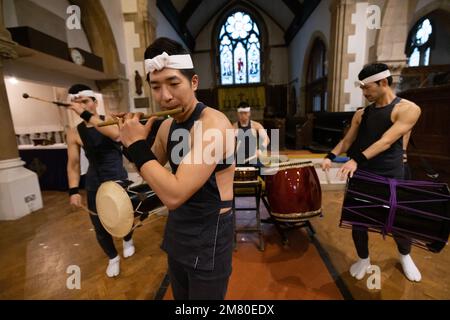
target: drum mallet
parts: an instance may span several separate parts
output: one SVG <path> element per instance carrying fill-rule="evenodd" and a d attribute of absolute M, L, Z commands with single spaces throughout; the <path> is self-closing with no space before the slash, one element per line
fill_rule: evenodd
<path fill-rule="evenodd" d="M 25 99 L 34 99 L 43 102 L 54 104 L 61 107 L 68 107 L 72 105 L 69 103 L 61 102 L 57 101 L 53 101 L 47 100 L 41 98 L 30 96 L 29 94 L 25 93 L 23 93 L 22 97 Z"/>

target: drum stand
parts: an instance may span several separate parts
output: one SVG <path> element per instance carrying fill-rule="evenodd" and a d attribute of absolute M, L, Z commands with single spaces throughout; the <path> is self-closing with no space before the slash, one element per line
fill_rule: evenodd
<path fill-rule="evenodd" d="M 283 222 L 276 220 L 271 216 L 266 219 L 261 219 L 261 223 L 273 224 L 276 228 L 282 239 L 282 243 L 285 247 L 289 245 L 289 240 L 287 235 L 287 231 L 306 227 L 310 230 L 309 234 L 312 238 L 316 232 L 313 227 L 309 220 L 301 222 L 292 223 L 288 222 Z M 264 193 L 261 198 L 269 214 L 271 214 L 271 208 Z"/>
<path fill-rule="evenodd" d="M 234 194 L 232 208 L 233 212 L 235 229 L 234 238 L 234 245 L 235 251 L 237 244 L 237 233 L 241 232 L 244 233 L 249 233 L 251 232 L 258 233 L 259 237 L 259 247 L 260 251 L 264 251 L 265 247 L 261 225 L 260 208 L 260 203 L 262 188 L 262 181 L 258 180 L 252 181 L 234 181 L 233 187 L 234 189 Z M 236 228 L 236 211 L 250 211 L 248 210 L 256 211 L 256 227 L 244 228 Z M 235 198 L 238 197 L 255 197 L 256 205 L 255 207 L 242 207 L 236 208 Z M 240 190 L 239 193 L 235 191 Z"/>

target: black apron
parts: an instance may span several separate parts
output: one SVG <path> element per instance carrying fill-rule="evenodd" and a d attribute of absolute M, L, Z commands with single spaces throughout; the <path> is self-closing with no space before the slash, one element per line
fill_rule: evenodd
<path fill-rule="evenodd" d="M 127 179 L 128 175 L 123 165 L 122 153 L 121 148 L 121 144 L 103 135 L 93 127 L 87 127 L 84 121 L 77 126 L 78 132 L 83 143 L 83 148 L 89 163 L 88 170 L 86 176 L 86 191 L 95 191 L 99 188 L 100 184 L 106 181 L 117 180 L 123 180 Z M 104 120 L 103 115 L 100 119 Z"/>
<path fill-rule="evenodd" d="M 232 201 L 221 201 L 215 177 L 215 173 L 229 166 L 229 164 L 216 165 L 215 170 L 201 188 L 189 199 L 179 207 L 174 210 L 170 210 L 161 247 L 171 258 L 194 269 L 210 271 L 214 270 L 216 261 L 229 261 L 227 273 L 231 274 L 231 258 L 233 247 L 234 224 L 231 211 L 220 215 L 221 208 L 231 208 Z M 177 123 L 173 120 L 169 133 L 167 145 L 167 151 L 172 171 L 176 172 L 178 165 L 172 161 L 171 152 L 177 144 L 183 143 L 188 147 L 189 141 L 184 140 L 189 136 L 189 132 L 206 107 L 203 103 L 199 102 L 189 119 L 182 123 Z M 179 129 L 188 131 L 176 141 L 172 141 L 172 133 Z M 180 154 L 181 159 L 187 154 Z M 183 149 L 188 152 L 190 147 Z"/>
<path fill-rule="evenodd" d="M 249 124 L 246 126 L 242 126 L 238 120 L 238 128 L 236 140 L 236 147 L 237 145 L 236 154 L 236 166 L 250 166 L 258 163 L 258 162 L 255 156 L 258 148 L 259 138 L 258 132 L 256 130 L 256 136 L 253 132 L 251 125 L 251 120 L 249 120 Z M 252 157 L 252 160 L 245 162 L 247 160 Z"/>

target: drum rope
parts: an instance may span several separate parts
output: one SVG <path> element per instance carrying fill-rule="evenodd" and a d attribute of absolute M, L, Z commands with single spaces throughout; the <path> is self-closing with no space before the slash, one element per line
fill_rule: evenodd
<path fill-rule="evenodd" d="M 375 196 L 359 191 L 347 189 L 346 194 L 353 194 L 353 197 L 358 196 L 367 199 L 369 204 L 363 205 L 351 205 L 349 206 L 344 204 L 343 211 L 347 211 L 362 217 L 369 221 L 378 225 L 379 231 L 384 237 L 388 234 L 401 234 L 402 229 L 395 225 L 397 210 L 400 209 L 405 211 L 412 215 L 418 215 L 424 217 L 428 217 L 433 220 L 440 220 L 444 223 L 450 221 L 450 217 L 444 215 L 445 213 L 438 214 L 407 206 L 407 204 L 426 202 L 446 202 L 450 201 L 450 195 L 443 193 L 443 191 L 437 192 L 443 186 L 447 187 L 445 184 L 425 181 L 421 181 L 394 179 L 381 176 L 368 172 L 359 169 L 354 175 L 353 182 L 358 180 L 383 184 L 389 188 L 389 199 L 383 199 L 378 195 Z M 362 209 L 372 207 L 386 207 L 390 209 L 384 222 L 372 218 L 367 214 L 355 209 Z M 420 191 L 423 195 L 424 199 L 418 198 L 411 200 L 403 201 L 398 198 L 398 188 Z M 341 223 L 369 228 L 374 226 L 367 222 L 344 221 L 341 216 Z M 432 235 L 411 231 L 407 231 L 411 234 L 422 237 L 426 236 L 428 240 L 444 241 L 444 239 L 440 239 Z M 428 199 L 431 195 L 435 199 Z"/>
<path fill-rule="evenodd" d="M 159 220 L 165 216 L 161 215 L 159 217 L 150 221 L 143 222 L 141 221 L 137 224 L 134 225 L 130 231 L 130 232 L 135 230 L 136 228 L 151 224 L 152 223 Z M 159 212 L 165 209 L 165 207 L 163 206 L 151 211 L 146 219 L 150 218 L 152 216 L 158 215 Z M 80 204 L 80 208 L 92 215 L 98 216 L 98 213 L 96 213 L 90 210 L 85 206 Z M 142 203 L 141 201 L 135 211 L 141 214 L 143 214 L 143 212 L 139 211 L 138 210 Z"/>
<path fill-rule="evenodd" d="M 85 211 L 92 215 L 98 216 L 98 215 L 97 213 L 90 210 L 85 206 L 84 205 L 80 205 L 80 209 L 81 208 Z"/>

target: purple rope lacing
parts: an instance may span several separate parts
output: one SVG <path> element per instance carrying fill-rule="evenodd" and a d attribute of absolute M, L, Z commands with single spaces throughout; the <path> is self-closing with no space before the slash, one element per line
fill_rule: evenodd
<path fill-rule="evenodd" d="M 384 199 L 363 193 L 347 189 L 347 192 L 381 202 L 379 205 L 355 206 L 351 206 L 343 207 L 344 210 L 365 218 L 375 224 L 359 222 L 341 221 L 342 224 L 368 228 L 378 228 L 382 234 L 384 239 L 387 234 L 395 232 L 401 234 L 405 231 L 410 234 L 414 234 L 431 239 L 446 242 L 448 239 L 440 239 L 432 236 L 405 230 L 401 228 L 394 227 L 394 225 L 397 209 L 407 210 L 413 214 L 418 215 L 424 215 L 436 220 L 445 220 L 450 221 L 450 217 L 445 217 L 421 210 L 408 207 L 402 204 L 420 203 L 427 202 L 446 202 L 450 200 L 450 195 L 430 191 L 416 188 L 417 187 L 437 187 L 448 186 L 444 183 L 438 183 L 425 181 L 405 180 L 395 179 L 383 177 L 366 171 L 358 170 L 353 177 L 372 182 L 384 184 L 388 184 L 390 189 L 390 197 L 388 201 Z M 430 195 L 441 197 L 436 199 L 429 200 L 401 201 L 397 201 L 397 189 L 400 187 L 407 189 L 417 191 Z M 353 209 L 361 209 L 388 206 L 389 206 L 389 212 L 385 224 Z M 414 239 L 414 242 L 422 246 L 424 243 Z"/>

